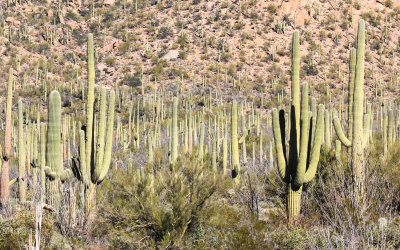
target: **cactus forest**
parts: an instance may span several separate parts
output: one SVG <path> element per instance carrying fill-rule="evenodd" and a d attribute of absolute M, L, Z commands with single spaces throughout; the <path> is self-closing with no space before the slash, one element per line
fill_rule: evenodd
<path fill-rule="evenodd" d="M 400 69 L 400 3 L 390 0 L 288 0 L 282 1 L 238 0 L 234 1 L 190 0 L 2 0 L 0 4 L 0 79 L 3 84 L 0 93 L 0 249 L 338 249 L 400 249 L 400 90 L 398 73 Z"/>

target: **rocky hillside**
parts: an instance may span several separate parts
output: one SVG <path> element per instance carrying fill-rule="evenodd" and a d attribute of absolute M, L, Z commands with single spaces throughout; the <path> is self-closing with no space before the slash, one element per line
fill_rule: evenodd
<path fill-rule="evenodd" d="M 301 81 L 311 81 L 317 94 L 328 99 L 343 98 L 342 88 L 347 87 L 349 52 L 354 43 L 357 23 L 360 17 L 366 20 L 367 32 L 366 79 L 368 99 L 377 100 L 383 94 L 384 99 L 396 99 L 398 94 L 400 6 L 391 0 L 342 1 L 336 0 L 327 1 L 299 0 L 271 1 L 249 0 L 223 1 L 192 0 L 188 1 L 152 0 L 8 0 L 0 2 L 0 51 L 2 55 L 0 62 L 3 84 L 7 81 L 7 68 L 12 66 L 15 70 L 17 84 L 48 84 L 70 86 L 77 89 L 86 84 L 86 42 L 89 31 L 95 35 L 96 84 L 133 86 L 139 93 L 142 82 L 145 89 L 163 87 L 174 88 L 178 86 L 193 92 L 205 84 L 214 88 L 219 87 L 228 94 L 258 96 L 262 93 L 266 95 L 282 93 L 287 96 L 290 79 L 290 57 L 291 35 L 294 29 L 301 31 Z M 233 91 L 234 84 L 241 91 Z"/>

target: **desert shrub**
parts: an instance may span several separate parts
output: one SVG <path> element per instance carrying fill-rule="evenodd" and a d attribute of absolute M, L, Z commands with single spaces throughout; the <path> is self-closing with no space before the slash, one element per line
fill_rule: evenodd
<path fill-rule="evenodd" d="M 35 210 L 28 210 L 23 208 L 11 218 L 0 219 L 0 249 L 21 249 L 28 245 L 29 239 L 31 233 L 34 240 L 35 228 Z M 41 248 L 46 249 L 61 249 L 68 246 L 68 240 L 61 235 L 54 223 L 55 220 L 53 215 L 44 210 L 42 220 L 41 243 Z"/>
<path fill-rule="evenodd" d="M 365 157 L 366 161 L 365 166 L 365 186 L 366 200 L 356 210 L 355 206 L 352 177 L 352 171 L 348 163 L 349 156 L 344 148 L 339 160 L 334 151 L 327 148 L 322 149 L 319 167 L 315 183 L 305 186 L 305 190 L 309 189 L 302 205 L 304 220 L 314 226 L 324 228 L 329 231 L 331 235 L 335 235 L 338 248 L 353 248 L 356 241 L 358 247 L 364 248 L 368 248 L 372 245 L 378 247 L 385 242 L 372 232 L 379 218 L 383 217 L 391 220 L 398 215 L 397 209 L 400 205 L 400 200 L 397 195 L 400 191 L 399 180 L 394 177 L 399 174 L 398 166 L 400 159 L 397 149 L 390 149 L 391 153 L 386 160 L 382 158 L 382 149 L 378 142 L 370 145 L 370 149 Z M 394 239 L 390 241 L 386 240 L 388 244 L 399 245 L 399 239 Z M 329 243 L 333 239 L 327 240 L 325 233 L 325 243 Z M 375 137 L 374 141 L 378 141 Z"/>
<path fill-rule="evenodd" d="M 124 77 L 122 81 L 122 84 L 125 85 L 132 87 L 136 87 L 141 86 L 142 82 L 142 81 L 138 75 L 134 75 L 127 73 Z"/>
<path fill-rule="evenodd" d="M 104 59 L 104 63 L 109 67 L 111 67 L 115 66 L 116 62 L 116 58 L 114 57 L 108 57 Z"/>
<path fill-rule="evenodd" d="M 206 211 L 206 215 L 209 216 L 209 220 L 204 220 L 190 231 L 184 243 L 186 249 L 271 249 L 265 239 L 265 233 L 267 229 L 267 223 L 264 221 L 258 220 L 253 216 L 248 214 L 241 210 L 238 210 L 238 207 L 229 206 L 225 204 L 221 204 L 213 203 L 216 205 Z"/>
<path fill-rule="evenodd" d="M 157 34 L 157 38 L 160 39 L 164 39 L 173 35 L 173 33 L 172 29 L 167 26 L 165 26 L 160 28 Z"/>
<path fill-rule="evenodd" d="M 125 54 L 129 49 L 130 45 L 130 41 L 126 41 L 126 42 L 121 43 L 119 47 L 119 52 L 123 54 Z"/>
<path fill-rule="evenodd" d="M 106 238 L 112 248 L 134 248 L 148 246 L 167 248 L 181 246 L 183 237 L 197 224 L 200 215 L 209 204 L 209 200 L 219 189 L 221 182 L 219 177 L 214 175 L 208 166 L 195 161 L 185 160 L 174 165 L 174 171 L 166 162 L 154 167 L 157 173 L 152 181 L 149 168 L 139 169 L 130 173 L 122 171 L 114 172 L 111 180 L 106 180 L 102 186 L 100 195 L 102 200 L 99 213 L 103 216 L 99 216 L 93 234 L 99 237 Z M 112 189 L 113 195 L 107 195 Z M 127 174 L 134 178 L 126 178 Z"/>
<path fill-rule="evenodd" d="M 310 247 L 310 243 L 308 233 L 309 235 L 308 231 L 302 228 L 298 227 L 295 227 L 291 228 L 287 228 L 287 229 L 275 232 L 270 235 L 269 242 L 273 248 L 274 249 L 294 249 L 292 250 L 309 249 Z"/>

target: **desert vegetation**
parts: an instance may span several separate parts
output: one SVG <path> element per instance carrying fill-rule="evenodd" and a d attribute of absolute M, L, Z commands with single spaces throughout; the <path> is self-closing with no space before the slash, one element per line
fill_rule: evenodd
<path fill-rule="evenodd" d="M 192 0 L 186 1 L 108 0 L 95 1 L 69 0 L 9 0 L 0 3 L 0 61 L 3 89 L 0 93 L 0 144 L 0 249 L 400 249 L 400 115 L 398 69 L 400 6 L 392 1 L 289 1 L 281 3 L 252 0 L 226 1 Z"/>

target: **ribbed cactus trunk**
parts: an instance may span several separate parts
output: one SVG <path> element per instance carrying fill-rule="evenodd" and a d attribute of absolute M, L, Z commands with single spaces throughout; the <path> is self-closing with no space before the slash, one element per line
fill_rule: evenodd
<path fill-rule="evenodd" d="M 26 155 L 25 154 L 25 149 L 26 141 L 25 141 L 23 125 L 24 124 L 23 113 L 23 107 L 22 100 L 19 100 L 18 103 L 18 175 L 19 197 L 20 202 L 25 202 L 26 198 L 26 182 L 25 159 Z"/>
<path fill-rule="evenodd" d="M 11 118 L 12 112 L 13 78 L 13 71 L 10 67 L 9 74 L 9 78 L 7 92 L 7 99 L 5 129 L 5 139 L 4 148 L 3 163 L 1 167 L 0 192 L 0 198 L 1 206 L 3 207 L 7 206 L 9 198 L 9 160 L 11 156 L 11 147 L 12 117 Z"/>
<path fill-rule="evenodd" d="M 232 178 L 234 178 L 238 180 L 240 178 L 239 174 L 240 170 L 239 155 L 238 134 L 237 117 L 238 112 L 237 108 L 237 104 L 236 100 L 233 100 L 231 114 L 231 143 L 232 173 Z"/>
<path fill-rule="evenodd" d="M 92 146 L 93 127 L 94 107 L 94 86 L 95 76 L 94 57 L 93 34 L 90 33 L 88 36 L 87 52 L 88 62 L 88 80 L 87 85 L 88 87 L 86 109 L 87 107 L 86 116 L 86 157 L 85 161 L 86 166 L 90 167 L 91 163 L 92 153 L 91 154 Z"/>
<path fill-rule="evenodd" d="M 85 163 L 87 170 L 91 172 L 93 171 L 92 163 L 92 159 L 94 156 L 92 149 L 94 146 L 93 134 L 94 130 L 94 88 L 95 76 L 94 55 L 93 34 L 90 33 L 88 36 L 87 49 L 87 71 L 88 73 L 87 84 L 86 121 L 86 139 L 85 144 L 86 148 L 85 157 L 86 155 Z M 85 200 L 85 208 L 88 219 L 90 222 L 93 218 L 94 214 L 95 201 L 96 189 L 95 184 L 89 181 L 89 187 L 86 193 Z"/>
<path fill-rule="evenodd" d="M 41 191 L 43 195 L 45 193 L 46 181 L 45 169 L 46 165 L 46 127 L 45 123 L 42 122 L 40 125 L 40 181 Z"/>
<path fill-rule="evenodd" d="M 171 152 L 172 160 L 172 164 L 173 166 L 176 162 L 178 155 L 178 98 L 174 96 L 173 101 L 172 121 L 172 147 Z"/>
<path fill-rule="evenodd" d="M 299 188 L 293 188 L 292 184 L 289 183 L 287 189 L 288 187 L 287 202 L 287 211 L 289 220 L 291 223 L 297 220 L 298 216 L 300 215 L 301 205 L 301 200 L 302 186 Z"/>
<path fill-rule="evenodd" d="M 46 159 L 47 165 L 50 169 L 56 173 L 59 178 L 62 173 L 63 169 L 62 147 L 61 140 L 61 99 L 60 94 L 56 91 L 52 91 L 49 96 L 48 119 L 47 142 Z"/>
<path fill-rule="evenodd" d="M 353 116 L 353 130 L 351 163 L 352 165 L 354 175 L 355 187 L 357 203 L 360 204 L 364 201 L 365 194 L 364 189 L 364 181 L 365 177 L 364 172 L 364 157 L 363 134 L 363 112 L 364 90 L 364 69 L 365 47 L 365 22 L 362 20 L 360 20 L 358 25 L 357 42 L 356 71 L 354 89 Z"/>
<path fill-rule="evenodd" d="M 228 157 L 228 130 L 226 122 L 225 125 L 224 131 L 223 144 L 223 154 L 222 159 L 223 175 L 227 175 L 227 171 Z"/>
<path fill-rule="evenodd" d="M 62 171 L 63 167 L 62 151 L 61 138 L 61 99 L 58 91 L 52 91 L 49 96 L 48 101 L 48 124 L 46 146 L 46 160 L 47 166 L 46 170 L 48 177 L 49 175 L 52 179 L 48 184 L 48 202 L 54 207 L 58 209 L 61 201 L 61 190 L 62 188 L 60 180 L 60 175 Z"/>

